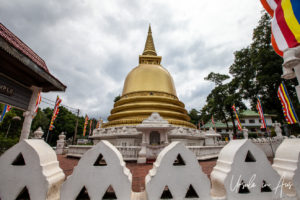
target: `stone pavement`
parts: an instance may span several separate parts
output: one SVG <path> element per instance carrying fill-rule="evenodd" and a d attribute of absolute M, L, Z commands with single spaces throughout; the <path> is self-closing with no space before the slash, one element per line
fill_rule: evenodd
<path fill-rule="evenodd" d="M 132 188 L 133 192 L 140 192 L 145 190 L 145 177 L 148 173 L 151 168 L 152 170 L 152 164 L 138 164 L 134 162 L 127 162 L 126 164 L 127 168 L 131 170 L 132 176 Z M 57 155 L 60 166 L 63 170 L 66 176 L 72 175 L 73 169 L 78 163 L 79 159 L 73 158 L 67 158 L 66 156 L 62 155 Z M 215 160 L 202 161 L 198 161 L 201 166 L 204 173 L 208 175 L 210 178 L 210 174 L 213 168 L 216 164 L 216 160 L 214 159 Z"/>

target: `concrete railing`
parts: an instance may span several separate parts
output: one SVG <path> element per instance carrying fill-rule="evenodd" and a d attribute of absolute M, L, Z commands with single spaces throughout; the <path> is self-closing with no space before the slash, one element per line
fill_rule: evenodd
<path fill-rule="evenodd" d="M 205 160 L 215 158 L 217 158 L 221 150 L 224 146 L 187 146 L 187 148 L 193 152 L 196 156 L 198 160 Z"/>
<path fill-rule="evenodd" d="M 91 145 L 69 145 L 68 148 L 67 156 L 72 157 L 77 157 L 79 158 L 90 149 L 94 146 Z"/>
<path fill-rule="evenodd" d="M 0 158 L 0 200 L 22 199 L 41 200 L 103 199 L 136 200 L 145 200 L 174 199 L 181 200 L 185 199 L 210 200 L 214 199 L 223 200 L 300 200 L 300 139 L 285 139 L 278 148 L 272 166 L 263 151 L 249 140 L 234 140 L 230 142 L 221 150 L 217 163 L 210 176 L 211 182 L 203 172 L 194 153 L 187 149 L 181 142 L 173 142 L 161 151 L 145 179 L 145 191 L 137 193 L 131 191 L 132 176 L 125 164 L 121 154 L 116 147 L 106 141 L 102 141 L 95 145 L 82 156 L 72 174 L 65 181 L 65 176 L 60 168 L 54 151 L 42 140 L 31 139 L 22 141 L 5 152 Z"/>
<path fill-rule="evenodd" d="M 217 158 L 219 153 L 223 147 L 224 146 L 187 146 L 187 148 L 191 150 L 196 156 L 198 160 L 205 160 L 215 158 Z M 120 152 L 122 155 L 124 160 L 127 161 L 136 161 L 138 158 L 138 154 L 142 147 L 138 146 L 116 146 L 116 147 Z M 76 157 L 80 158 L 83 154 L 93 147 L 94 146 L 88 145 L 70 145 L 68 148 L 67 156 L 72 157 Z M 160 150 L 159 148 L 157 153 L 157 155 L 160 151 Z"/>
<path fill-rule="evenodd" d="M 141 147 L 137 146 L 116 146 L 116 147 L 120 152 L 122 155 L 124 160 L 127 161 L 134 160 L 132 161 L 137 160 L 139 151 L 141 150 Z"/>

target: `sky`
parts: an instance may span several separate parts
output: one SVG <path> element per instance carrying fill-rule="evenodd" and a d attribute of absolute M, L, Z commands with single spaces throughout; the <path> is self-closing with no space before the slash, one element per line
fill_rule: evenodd
<path fill-rule="evenodd" d="M 234 52 L 250 44 L 253 30 L 257 25 L 261 15 L 262 7 L 259 0 L 232 0 L 228 1 L 220 0 L 211 1 L 195 0 L 180 1 L 176 0 L 60 0 L 49 0 L 45 1 L 35 0 L 0 0 L 0 21 L 40 56 L 46 63 L 50 72 L 68 87 L 65 93 L 59 92 L 42 93 L 42 97 L 54 100 L 58 94 L 62 99 L 62 104 L 80 109 L 80 115 L 87 114 L 91 117 L 107 119 L 112 108 L 114 98 L 122 93 L 124 80 L 129 72 L 138 65 L 138 57 L 143 51 L 150 22 L 157 55 L 162 56 L 162 65 L 172 74 L 178 97 L 185 104 L 187 111 L 195 107 L 198 111 L 205 105 L 206 97 L 215 85 L 203 79 L 211 72 L 227 73 L 234 59 Z M 42 107 L 49 106 L 43 102 Z"/>

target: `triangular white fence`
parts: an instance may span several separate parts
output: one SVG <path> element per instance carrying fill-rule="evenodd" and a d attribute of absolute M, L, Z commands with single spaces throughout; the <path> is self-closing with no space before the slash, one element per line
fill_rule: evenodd
<path fill-rule="evenodd" d="M 193 199 L 209 200 L 213 199 L 234 200 L 277 200 L 281 199 L 290 200 L 300 200 L 300 139 L 285 139 L 278 148 L 272 166 L 263 151 L 249 140 L 234 140 L 225 146 L 220 153 L 217 163 L 211 174 L 211 182 L 203 172 L 194 154 L 179 142 L 173 142 L 162 150 L 146 178 L 146 190 L 140 194 L 131 192 L 132 175 L 126 167 L 120 152 L 111 144 L 105 140 L 100 142 L 84 154 L 75 168 L 72 175 L 64 181 L 64 175 L 59 166 L 55 152 L 43 140 L 23 140 L 11 148 L 0 157 L 0 200 L 26 199 L 37 200 L 60 200 L 90 199 L 147 200 L 172 199 L 176 200 Z"/>

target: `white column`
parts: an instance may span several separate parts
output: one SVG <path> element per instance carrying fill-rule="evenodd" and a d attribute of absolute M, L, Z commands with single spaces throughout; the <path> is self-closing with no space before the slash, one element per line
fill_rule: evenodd
<path fill-rule="evenodd" d="M 243 133 L 244 139 L 248 139 L 248 129 L 246 128 L 244 128 L 242 129 Z"/>
<path fill-rule="evenodd" d="M 294 78 L 296 75 L 296 77 L 298 81 L 298 85 L 295 87 L 299 102 L 300 102 L 300 46 L 292 48 L 290 48 L 284 52 L 283 58 L 284 60 L 283 67 L 287 69 L 283 70 L 285 72 L 289 71 L 290 74 L 293 74 L 292 69 L 294 69 L 294 75 L 286 76 L 288 77 L 283 76 L 283 78 L 288 79 Z"/>
<path fill-rule="evenodd" d="M 147 157 L 146 159 L 147 155 L 147 146 L 146 148 L 147 141 L 145 140 L 147 140 L 146 136 L 147 138 L 147 133 L 144 129 L 142 132 L 142 140 L 141 149 L 139 153 L 138 152 L 138 156 L 137 163 L 146 163 Z"/>
<path fill-rule="evenodd" d="M 20 141 L 25 140 L 23 139 L 28 139 L 30 131 L 32 121 L 35 114 L 34 109 L 35 109 L 36 101 L 38 94 L 41 90 L 42 89 L 35 86 L 31 86 L 33 87 L 31 88 L 33 92 L 29 103 L 28 110 L 23 113 L 24 119 L 24 120 L 21 132 Z"/>
<path fill-rule="evenodd" d="M 142 144 L 146 144 L 146 135 L 145 134 L 147 133 L 143 132 L 142 133 Z"/>
<path fill-rule="evenodd" d="M 294 69 L 296 76 L 298 80 L 298 85 L 294 88 L 296 88 L 296 92 L 298 97 L 299 103 L 300 101 L 300 64 L 298 64 Z"/>
<path fill-rule="evenodd" d="M 165 131 L 165 144 L 168 144 L 169 143 L 168 138 L 168 131 Z"/>

